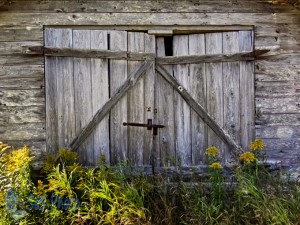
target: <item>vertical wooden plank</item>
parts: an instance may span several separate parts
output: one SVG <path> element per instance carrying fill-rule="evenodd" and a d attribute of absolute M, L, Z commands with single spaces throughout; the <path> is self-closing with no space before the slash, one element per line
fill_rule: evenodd
<path fill-rule="evenodd" d="M 175 127 L 176 149 L 176 157 L 180 162 L 182 166 L 186 166 L 191 165 L 191 123 L 190 119 L 191 113 L 190 108 L 180 95 L 176 91 L 174 94 L 174 101 L 175 107 L 174 111 L 175 115 Z M 187 91 L 190 91 L 190 87 L 189 66 L 187 65 L 175 65 L 173 68 L 174 77 L 180 82 Z M 178 35 L 173 37 L 173 46 L 174 56 L 188 55 L 189 44 L 188 41 L 188 35 Z"/>
<path fill-rule="evenodd" d="M 159 130 L 158 137 L 158 146 L 155 146 L 158 152 L 155 152 L 154 159 L 155 167 L 168 166 L 174 165 L 175 160 L 170 160 L 175 158 L 175 146 L 174 123 L 174 91 L 172 87 L 157 73 L 156 81 L 155 106 L 156 111 L 157 123 L 165 126 L 164 128 Z M 156 40 L 156 48 L 157 56 L 160 57 L 165 56 L 165 48 L 164 37 L 157 37 Z M 172 66 L 163 66 L 172 74 L 173 75 Z"/>
<path fill-rule="evenodd" d="M 207 126 L 199 116 L 191 109 L 191 128 L 192 160 L 192 165 L 200 165 L 204 163 L 205 151 L 207 147 Z M 190 86 L 191 90 L 190 93 L 193 98 L 206 109 L 206 86 L 205 65 L 203 62 L 198 64 L 190 64 L 189 70 L 190 82 Z M 189 55 L 201 54 L 205 54 L 205 34 L 193 34 L 189 36 Z"/>
<path fill-rule="evenodd" d="M 91 59 L 81 58 L 74 58 L 74 75 L 75 97 L 75 110 L 76 116 L 75 120 L 76 130 L 77 135 L 83 127 L 87 124 L 89 120 L 92 116 L 92 100 L 91 69 Z M 78 151 L 80 158 L 85 165 L 93 165 L 94 161 L 93 142 L 93 137 L 91 134 L 81 145 Z M 91 41 L 91 30 L 73 30 L 73 48 L 81 48 L 90 49 Z"/>
<path fill-rule="evenodd" d="M 215 120 L 222 128 L 223 125 L 223 94 L 222 71 L 222 63 L 206 63 L 207 88 L 207 111 Z M 209 33 L 205 34 L 206 42 L 206 54 L 215 54 L 222 53 L 222 33 Z M 223 154 L 223 144 L 220 138 L 209 128 L 208 131 L 208 145 L 209 147 L 213 145 L 219 148 Z"/>
<path fill-rule="evenodd" d="M 145 120 L 149 119 L 153 119 L 153 123 L 157 122 L 156 118 L 154 118 L 154 95 L 155 95 L 154 91 L 155 81 L 155 68 L 154 66 L 148 70 L 144 76 L 144 103 L 145 103 L 144 107 L 145 117 L 144 115 Z M 144 139 L 143 163 L 143 165 L 144 165 L 148 167 L 154 166 L 153 163 L 153 131 L 148 131 L 147 129 Z M 153 35 L 144 34 L 145 36 L 145 52 L 150 53 L 155 53 L 155 36 Z"/>
<path fill-rule="evenodd" d="M 255 106 L 254 97 L 254 62 L 246 61 L 240 62 L 240 98 L 241 104 L 240 102 L 241 118 L 241 142 L 242 148 L 247 149 L 249 144 L 254 138 L 254 122 L 255 114 L 254 110 Z M 240 52 L 253 51 L 253 31 L 239 31 L 239 48 Z"/>
<path fill-rule="evenodd" d="M 57 80 L 56 82 L 57 74 L 56 66 L 57 58 L 55 57 L 45 57 L 45 81 L 46 103 L 46 142 L 46 146 L 47 152 L 54 154 L 58 149 L 58 135 L 57 110 L 57 92 L 56 94 L 57 88 Z M 56 46 L 56 41 L 60 38 L 55 29 L 50 28 L 45 30 L 44 37 L 44 43 L 46 47 Z"/>
<path fill-rule="evenodd" d="M 144 90 L 144 79 L 139 79 L 134 86 L 128 93 L 128 122 L 142 123 L 146 123 L 145 115 Z M 146 135 L 147 129 L 140 127 L 129 126 L 127 127 L 128 131 L 128 158 L 132 165 L 141 166 L 143 163 L 144 139 Z M 144 33 L 134 32 L 128 32 L 128 52 L 144 52 L 145 48 L 145 44 Z M 135 68 L 139 63 L 138 61 L 128 61 L 128 73 L 130 74 Z"/>
<path fill-rule="evenodd" d="M 92 93 L 92 114 L 94 115 L 109 99 L 109 87 L 108 64 L 108 59 L 91 59 L 91 71 Z M 106 162 L 110 162 L 109 145 L 109 114 L 98 124 L 93 133 L 93 137 L 94 143 L 93 142 L 94 156 L 94 162 L 95 166 L 99 159 L 100 155 L 104 155 L 106 159 Z M 102 31 L 93 30 L 91 33 L 91 48 L 93 49 L 108 50 L 108 43 L 107 38 L 108 36 L 107 31 Z"/>
<path fill-rule="evenodd" d="M 47 135 L 50 139 L 46 142 L 50 145 L 47 147 L 55 152 L 61 148 L 67 147 L 69 143 L 75 136 L 74 111 L 74 97 L 73 74 L 73 59 L 68 57 L 46 57 L 45 63 L 46 79 L 46 105 L 47 109 L 46 117 Z M 58 47 L 63 47 L 68 48 L 72 47 L 72 29 L 56 29 L 50 28 L 45 30 L 45 46 Z M 54 135 L 56 135 L 56 140 L 52 140 Z M 57 115 L 53 114 L 54 111 Z M 52 131 L 48 133 L 51 129 Z M 51 147 L 52 145 L 56 147 Z"/>
<path fill-rule="evenodd" d="M 239 72 L 239 66 L 240 68 L 239 62 L 223 62 L 223 73 L 224 107 L 224 128 L 228 133 L 236 142 L 238 144 L 240 144 L 240 100 L 239 96 L 240 92 L 240 86 L 239 82 L 240 78 Z M 238 32 L 223 32 L 223 53 L 227 54 L 230 53 L 235 53 L 239 52 L 239 36 Z M 229 162 L 232 156 L 227 146 L 224 146 L 225 154 L 225 162 Z"/>
<path fill-rule="evenodd" d="M 122 97 L 122 98 L 112 109 L 110 115 L 110 158 L 113 165 L 118 163 L 123 162 L 127 159 L 128 139 L 127 128 L 123 126 L 123 122 L 125 122 L 128 120 L 127 115 L 127 94 Z M 110 60 L 109 70 L 110 72 L 110 92 L 112 96 L 118 88 L 126 81 L 127 77 L 127 60 Z M 110 44 L 109 48 L 112 50 L 116 50 L 127 51 L 127 31 L 110 31 Z"/>

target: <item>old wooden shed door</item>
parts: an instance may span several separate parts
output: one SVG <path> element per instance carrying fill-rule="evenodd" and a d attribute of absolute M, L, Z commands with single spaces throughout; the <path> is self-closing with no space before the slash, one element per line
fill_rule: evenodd
<path fill-rule="evenodd" d="M 58 48 L 56 53 L 45 57 L 46 89 L 46 99 L 47 149 L 54 151 L 60 148 L 69 146 L 77 148 L 83 163 L 90 165 L 95 165 L 100 155 L 105 155 L 107 161 L 113 164 L 127 161 L 132 165 L 148 168 L 177 165 L 188 166 L 204 164 L 204 151 L 207 146 L 216 145 L 221 149 L 224 162 L 230 160 L 230 150 L 238 145 L 246 146 L 253 136 L 254 103 L 253 98 L 253 61 L 240 61 L 239 57 L 234 56 L 229 60 L 223 55 L 253 51 L 252 31 L 180 35 L 166 38 L 153 36 L 143 32 L 136 32 L 109 30 L 85 30 L 46 28 L 45 33 L 45 46 Z M 83 130 L 90 130 L 81 143 L 78 138 Z M 208 59 L 201 61 L 199 55 L 208 55 Z M 72 54 L 65 53 L 73 49 Z M 59 51 L 66 52 L 60 55 Z M 196 55 L 198 57 L 186 57 Z M 78 51 L 78 55 L 73 55 Z"/>

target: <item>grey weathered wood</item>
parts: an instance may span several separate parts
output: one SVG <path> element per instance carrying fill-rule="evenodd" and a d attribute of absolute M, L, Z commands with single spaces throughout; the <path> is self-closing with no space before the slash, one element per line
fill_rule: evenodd
<path fill-rule="evenodd" d="M 203 63 L 210 62 L 208 63 L 217 62 L 224 62 L 239 61 L 243 60 L 248 61 L 254 60 L 256 58 L 254 57 L 255 53 L 253 52 L 250 52 L 246 53 L 235 53 L 229 54 L 231 53 L 223 54 L 208 54 L 200 55 L 192 54 L 185 56 L 176 56 L 162 57 L 158 57 L 157 60 L 161 64 L 186 64 Z"/>
<path fill-rule="evenodd" d="M 70 58 L 56 58 L 56 63 L 54 71 L 56 78 L 56 91 L 54 100 L 57 113 L 57 139 L 58 148 L 57 151 L 61 148 L 67 147 L 70 140 L 74 137 L 75 133 L 75 127 L 74 120 L 75 122 L 74 105 L 74 97 L 73 74 L 73 60 Z M 55 30 L 54 32 L 56 36 L 53 37 L 56 41 L 53 46 L 56 47 L 72 47 L 72 29 L 62 29 L 60 30 Z M 52 93 L 46 93 L 52 97 Z M 52 70 L 54 68 L 48 68 Z"/>
<path fill-rule="evenodd" d="M 173 30 L 169 29 L 160 30 L 156 29 L 155 30 L 153 29 L 149 30 L 148 29 L 148 34 L 152 34 L 158 36 L 172 36 L 173 32 Z"/>
<path fill-rule="evenodd" d="M 264 98 L 269 97 L 270 94 L 268 93 L 272 93 L 272 96 L 275 97 L 281 97 L 294 96 L 297 91 L 300 87 L 300 81 L 294 80 L 296 81 L 271 81 L 255 82 L 255 85 L 256 97 L 260 97 L 261 98 L 266 97 Z"/>
<path fill-rule="evenodd" d="M 206 63 L 207 88 L 207 111 L 222 128 L 224 124 L 223 111 L 224 104 L 223 99 L 223 80 L 222 67 L 222 63 Z M 222 53 L 222 33 L 211 33 L 209 34 L 205 34 L 206 46 L 206 54 L 217 54 Z M 215 146 L 220 149 L 223 156 L 224 156 L 223 148 L 223 144 L 217 135 L 210 129 L 208 131 L 208 146 Z"/>
<path fill-rule="evenodd" d="M 236 21 L 239 21 L 239 25 L 245 25 L 263 23 L 275 23 L 280 20 L 280 23 L 295 24 L 299 23 L 299 13 L 282 13 L 276 14 L 276 18 L 272 13 L 250 13 L 246 16 L 242 13 L 234 13 L 230 14 L 226 13 L 168 13 L 143 13 L 142 15 L 138 13 L 74 13 L 71 15 L 68 13 L 57 13 L 54 17 L 52 13 L 15 13 L 3 12 L 1 15 L 0 26 L 4 26 L 8 27 L 15 26 L 19 27 L 25 24 L 29 27 L 42 27 L 45 23 L 46 20 L 48 24 L 55 25 L 66 25 L 71 26 L 96 25 L 100 24 L 105 25 L 123 24 L 130 25 L 140 25 L 149 24 L 149 18 L 151 18 L 151 24 L 162 25 L 168 25 L 172 24 L 181 25 L 229 25 L 236 24 Z"/>
<path fill-rule="evenodd" d="M 140 77 L 140 76 L 146 72 L 146 70 L 152 66 L 152 62 L 145 62 L 140 65 L 131 73 L 129 77 L 115 92 L 109 100 L 105 103 L 101 109 L 99 109 L 93 117 L 81 131 L 79 135 L 74 139 L 70 145 L 71 149 L 72 149 L 76 150 L 80 145 L 89 135 L 94 129 L 97 124 L 98 124 L 119 100 L 120 103 L 120 99 L 125 96 L 124 95 L 136 82 Z M 123 122 L 121 124 L 123 127 Z"/>
<path fill-rule="evenodd" d="M 298 125 L 300 125 L 300 112 L 298 113 L 284 113 L 286 114 L 280 113 L 274 113 L 270 112 L 268 113 L 261 113 L 258 115 L 256 115 L 256 119 L 255 124 L 258 125 L 280 126 L 281 125 L 287 126 L 291 124 Z"/>
<path fill-rule="evenodd" d="M 153 119 L 154 124 L 155 123 L 157 122 L 157 117 L 156 119 L 154 115 L 155 101 L 155 82 L 156 80 L 155 67 L 153 66 L 146 71 L 144 78 L 144 114 L 145 114 L 144 118 L 147 119 Z M 153 169 L 153 159 L 153 143 L 154 139 L 152 131 L 147 131 L 147 132 L 144 138 L 143 164 L 145 166 L 149 166 Z M 155 53 L 156 52 L 155 37 L 154 35 L 145 34 L 145 52 L 150 53 Z M 150 107 L 150 111 L 146 110 Z"/>
<path fill-rule="evenodd" d="M 8 40 L 0 42 L 0 55 L 6 54 L 21 53 L 24 46 L 41 46 L 43 43 L 40 41 L 33 41 L 17 42 L 9 41 Z"/>
<path fill-rule="evenodd" d="M 9 90 L 1 89 L 0 92 L 0 105 L 7 106 L 43 106 L 45 103 L 45 92 L 43 89 L 23 90 Z"/>
<path fill-rule="evenodd" d="M 275 98 L 271 96 L 272 97 L 265 98 L 261 98 L 257 97 L 255 102 L 256 104 L 256 108 L 263 113 L 279 113 L 283 114 L 294 113 L 299 113 L 300 108 L 299 107 L 299 103 L 298 99 L 294 96 L 279 97 L 275 97 Z"/>
<path fill-rule="evenodd" d="M 254 138 L 254 109 L 255 105 L 254 100 L 254 62 L 240 62 L 240 91 L 241 89 L 240 97 L 240 101 L 241 123 L 241 146 L 245 149 L 247 149 L 248 145 Z M 239 31 L 239 48 L 240 52 L 249 51 L 253 51 L 253 32 L 249 31 Z"/>
<path fill-rule="evenodd" d="M 91 73 L 92 95 L 92 115 L 95 115 L 98 110 L 109 100 L 109 84 L 108 63 L 108 59 L 91 59 Z M 101 155 L 104 155 L 107 163 L 111 162 L 110 161 L 109 144 L 109 115 L 106 115 L 102 120 L 96 127 L 93 133 L 93 146 L 94 156 L 93 165 L 96 165 Z M 107 31 L 103 31 L 91 30 L 91 49 L 108 50 L 108 36 Z"/>
<path fill-rule="evenodd" d="M 19 77 L 26 78 L 39 77 L 43 77 L 44 75 L 44 66 L 42 65 L 21 65 L 17 66 L 1 66 L 0 75 L 0 79 L 18 78 Z"/>
<path fill-rule="evenodd" d="M 43 28 L 39 26 L 37 27 L 28 27 L 30 28 L 22 26 L 16 27 L 18 26 L 13 26 L 15 27 L 1 27 L 0 30 L 0 41 L 30 41 L 28 40 L 42 41 L 43 39 Z"/>
<path fill-rule="evenodd" d="M 47 135 L 46 143 L 47 152 L 54 153 L 59 149 L 58 142 L 58 120 L 57 103 L 56 105 L 57 97 L 57 73 L 60 71 L 56 71 L 56 66 L 58 59 L 56 58 L 45 58 L 45 68 L 46 74 L 45 78 L 46 98 L 46 137 Z M 54 46 L 60 43 L 55 42 L 60 39 L 60 34 L 54 29 L 48 29 L 44 31 L 45 39 L 45 46 Z"/>
<path fill-rule="evenodd" d="M 261 63 L 258 61 L 256 62 L 255 63 L 255 77 L 257 81 L 280 81 L 284 82 L 285 81 L 287 82 L 297 80 L 295 81 L 300 80 L 299 73 L 300 75 L 300 65 L 288 65 L 290 64 L 282 65 L 274 65 L 266 63 Z"/>
<path fill-rule="evenodd" d="M 40 76 L 36 77 L 34 76 L 32 77 L 17 77 L 1 78 L 0 76 L 0 88 L 3 89 L 21 90 L 36 89 L 43 89 L 44 87 L 44 77 Z"/>
<path fill-rule="evenodd" d="M 76 136 L 81 133 L 83 128 L 87 126 L 89 120 L 92 116 L 92 98 L 91 69 L 91 60 L 84 58 L 74 58 L 74 85 L 75 101 L 74 99 L 75 107 L 75 115 L 76 113 L 75 122 L 75 126 Z M 93 140 L 93 136 L 89 136 L 79 144 L 81 144 L 79 149 L 75 149 L 71 147 L 72 150 L 76 150 L 80 156 L 80 160 L 87 165 L 92 165 L 94 161 Z M 91 34 L 90 30 L 73 30 L 73 47 L 76 48 L 84 48 L 82 49 L 90 48 L 91 44 Z"/>
<path fill-rule="evenodd" d="M 237 144 L 240 145 L 240 87 L 239 83 L 240 79 L 240 62 L 223 62 L 223 92 L 224 98 L 223 96 L 224 106 L 224 128 Z M 239 32 L 225 32 L 221 35 L 223 35 L 223 54 L 239 52 Z M 227 163 L 230 159 L 228 152 L 230 152 L 226 146 L 225 149 L 225 159 Z"/>
<path fill-rule="evenodd" d="M 162 66 L 158 64 L 156 64 L 156 69 L 164 78 L 168 83 L 174 87 L 177 92 L 181 95 L 192 109 L 207 123 L 209 127 L 231 147 L 231 149 L 230 149 L 235 156 L 238 156 L 241 152 L 242 151 L 240 147 L 231 138 L 214 119 L 200 104 L 196 102 L 193 98 L 173 76 Z"/>
<path fill-rule="evenodd" d="M 10 66 L 29 65 L 42 65 L 44 64 L 44 60 L 43 57 L 37 56 L 30 56 L 22 54 L 7 54 L 5 55 L 0 55 L 0 65 L 6 66 Z"/>
<path fill-rule="evenodd" d="M 44 13 L 48 12 L 53 13 L 69 13 L 108 12 L 129 12 L 133 13 L 142 12 L 163 12 L 167 13 L 172 12 L 194 12 L 199 13 L 216 12 L 220 13 L 221 12 L 233 13 L 240 12 L 244 13 L 259 12 L 266 12 L 270 13 L 279 12 L 297 12 L 297 4 L 293 5 L 291 1 L 288 2 L 292 4 L 282 4 L 282 1 L 273 2 L 263 1 L 239 1 L 235 2 L 223 1 L 203 1 L 199 2 L 191 1 L 184 2 L 184 4 L 180 1 L 132 1 L 128 2 L 116 1 L 88 1 L 80 2 L 52 0 L 43 2 L 33 1 L 26 1 L 26 5 L 23 0 L 17 0 L 4 5 L 0 9 L 0 11 L 6 12 L 5 11 L 25 13 L 38 11 Z"/>
<path fill-rule="evenodd" d="M 127 120 L 127 96 L 126 94 L 123 96 L 119 95 L 119 100 L 118 104 L 113 107 L 110 113 L 110 150 L 111 162 L 113 165 L 117 163 L 124 162 L 128 154 L 128 137 L 127 130 L 123 127 L 122 123 Z M 123 60 L 110 60 L 110 93 L 112 98 L 112 94 L 117 93 L 117 91 L 122 85 L 126 80 L 128 75 L 127 66 L 127 61 Z M 110 50 L 127 51 L 127 32 L 123 31 L 115 31 L 110 33 Z"/>
<path fill-rule="evenodd" d="M 159 130 L 157 147 L 157 151 L 154 156 L 155 160 L 155 169 L 159 168 L 157 167 L 175 166 L 175 143 L 174 128 L 175 124 L 174 117 L 174 90 L 163 77 L 157 74 L 156 81 L 156 88 L 155 105 L 156 113 L 154 112 L 157 117 L 157 123 L 165 125 L 165 128 Z M 156 37 L 156 52 L 158 57 L 165 56 L 165 46 L 163 37 Z M 164 67 L 169 73 L 173 74 L 172 70 L 172 66 L 167 65 Z"/>
<path fill-rule="evenodd" d="M 139 60 L 139 61 L 150 60 L 154 60 L 155 54 L 151 53 L 138 52 L 122 51 L 105 50 L 89 49 L 64 48 L 55 48 L 39 46 L 23 46 L 21 51 L 25 54 L 32 55 L 59 56 L 64 57 L 89 58 L 93 58 L 112 59 L 124 59 L 136 61 Z"/>
<path fill-rule="evenodd" d="M 144 83 L 144 79 L 139 79 L 134 86 L 128 92 L 128 114 L 127 121 L 130 122 L 142 123 L 146 123 L 146 120 L 144 112 L 145 110 L 145 105 L 144 101 L 146 96 L 144 92 L 145 88 Z M 143 165 L 144 141 L 145 135 L 146 137 L 147 130 L 139 127 L 130 126 L 127 127 L 128 133 L 128 159 L 131 165 L 139 166 Z M 134 32 L 128 32 L 128 51 L 135 52 L 145 52 L 145 40 L 144 33 Z M 128 62 L 128 73 L 132 72 L 139 63 L 134 61 L 132 62 Z M 149 99 L 152 96 L 147 96 Z"/>
<path fill-rule="evenodd" d="M 0 125 L 0 129 L 1 141 L 9 141 L 14 140 L 12 141 L 19 140 L 35 140 L 46 141 L 45 125 L 42 121 L 42 123 L 34 123 L 8 124 L 10 123 L 2 124 Z"/>
<path fill-rule="evenodd" d="M 192 165 L 197 165 L 204 164 L 205 154 L 205 150 L 207 147 L 207 126 L 201 118 L 192 110 L 191 113 L 191 133 L 192 155 Z M 206 109 L 206 83 L 205 66 L 204 62 L 199 64 L 191 64 L 189 68 L 190 84 L 190 93 L 193 98 L 201 105 Z M 189 55 L 198 54 L 205 55 L 205 34 L 190 34 L 189 37 Z"/>
<path fill-rule="evenodd" d="M 12 107 L 0 105 L 0 123 L 14 124 L 21 123 L 41 123 L 45 121 L 45 107 L 43 106 L 14 106 Z"/>
<path fill-rule="evenodd" d="M 191 115 L 190 106 L 187 104 L 179 93 L 175 92 L 174 95 L 174 118 L 175 122 L 176 158 L 180 162 L 181 166 L 186 166 L 191 164 L 192 155 L 191 152 L 192 151 L 191 146 L 191 123 L 190 119 Z M 174 76 L 182 86 L 188 92 L 190 91 L 190 87 L 189 66 L 187 65 L 175 65 L 173 68 L 173 74 Z M 173 37 L 173 53 L 175 56 L 182 55 L 188 55 L 189 46 L 189 42 L 188 35 L 179 35 Z"/>

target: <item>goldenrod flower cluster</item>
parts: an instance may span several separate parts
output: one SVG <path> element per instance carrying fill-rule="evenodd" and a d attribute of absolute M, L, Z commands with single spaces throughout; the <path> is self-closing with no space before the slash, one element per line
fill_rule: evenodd
<path fill-rule="evenodd" d="M 30 157 L 30 150 L 25 145 L 23 148 L 12 152 L 9 154 L 4 154 L 2 157 L 2 164 L 3 162 L 5 166 L 5 170 L 13 174 L 21 169 L 24 164 L 26 164 L 31 161 L 33 157 Z"/>
<path fill-rule="evenodd" d="M 251 162 L 255 162 L 256 158 L 254 154 L 250 152 L 246 152 L 242 154 L 241 153 L 240 160 L 241 160 L 248 164 L 253 163 Z"/>
<path fill-rule="evenodd" d="M 37 195 L 40 196 L 44 193 L 45 186 L 44 185 L 42 181 L 40 180 L 38 180 L 37 191 Z"/>
<path fill-rule="evenodd" d="M 260 139 L 258 139 L 254 141 L 249 145 L 250 149 L 254 150 L 252 151 L 260 150 L 264 148 L 264 144 L 262 140 Z"/>
<path fill-rule="evenodd" d="M 216 162 L 212 163 L 209 167 L 209 168 L 216 169 L 222 169 L 223 168 L 220 163 Z"/>
<path fill-rule="evenodd" d="M 207 148 L 205 154 L 209 156 L 210 157 L 215 157 L 220 154 L 220 152 L 218 148 L 214 146 Z"/>

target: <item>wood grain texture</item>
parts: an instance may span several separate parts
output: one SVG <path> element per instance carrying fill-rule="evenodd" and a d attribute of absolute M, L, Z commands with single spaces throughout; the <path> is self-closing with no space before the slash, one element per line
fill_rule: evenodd
<path fill-rule="evenodd" d="M 146 72 L 144 76 L 144 118 L 147 119 L 152 119 L 154 123 L 157 123 L 157 117 L 156 119 L 154 115 L 155 101 L 155 87 L 156 77 L 154 64 L 153 66 L 149 68 Z M 154 167 L 154 155 L 153 144 L 154 138 L 153 131 L 151 131 L 147 130 L 144 139 L 143 163 L 144 166 Z M 145 52 L 147 53 L 151 53 L 156 54 L 156 46 L 155 41 L 156 43 L 155 36 L 153 35 L 145 34 Z M 150 107 L 150 111 L 148 110 Z"/>
<path fill-rule="evenodd" d="M 92 98 L 91 67 L 91 59 L 79 58 L 75 58 L 73 62 L 74 62 L 74 91 L 75 97 L 74 101 L 76 118 L 75 116 L 75 128 L 76 134 L 77 136 L 88 123 L 90 118 L 93 116 L 92 111 Z M 94 161 L 93 140 L 93 136 L 88 136 L 85 140 L 80 143 L 81 145 L 77 151 L 80 156 L 80 160 L 87 165 L 92 165 Z M 88 30 L 73 30 L 73 47 L 76 48 L 84 48 L 82 49 L 90 48 L 91 44 L 91 32 Z"/>
<path fill-rule="evenodd" d="M 94 116 L 99 109 L 109 100 L 109 84 L 108 63 L 108 59 L 91 59 L 91 69 L 92 101 L 92 115 Z M 99 124 L 98 124 L 93 132 L 93 148 L 94 154 L 93 165 L 96 165 L 101 155 L 105 156 L 106 162 L 108 163 L 110 162 L 109 143 L 109 115 L 106 115 Z M 91 33 L 91 49 L 108 50 L 108 35 L 107 31 L 100 31 L 93 30 Z"/>
<path fill-rule="evenodd" d="M 114 165 L 118 163 L 123 162 L 127 159 L 128 155 L 128 135 L 127 130 L 122 126 L 123 122 L 127 121 L 127 95 L 126 93 L 112 109 L 110 113 L 110 139 L 111 143 L 110 146 L 111 147 L 110 151 L 111 163 Z M 127 67 L 127 60 L 110 60 L 110 93 L 112 94 L 116 92 L 126 80 L 128 72 Z M 123 31 L 115 31 L 110 33 L 110 50 L 116 50 L 127 51 L 127 32 Z"/>
<path fill-rule="evenodd" d="M 195 100 L 183 87 L 164 67 L 158 64 L 156 64 L 156 71 L 158 71 L 169 84 L 181 95 L 192 109 L 204 120 L 213 131 L 229 145 L 232 152 L 235 156 L 237 156 L 241 153 L 241 149 L 229 135 L 224 130 L 206 110 L 197 102 Z"/>
<path fill-rule="evenodd" d="M 175 122 L 176 160 L 179 160 L 182 166 L 190 165 L 192 160 L 191 137 L 191 114 L 190 107 L 184 100 L 179 93 L 175 92 L 174 95 L 174 113 L 175 119 L 174 117 Z M 182 86 L 184 88 L 190 93 L 190 86 L 189 65 L 175 65 L 173 68 L 173 74 L 174 76 Z M 180 36 L 173 36 L 173 56 L 187 55 L 189 54 L 188 49 L 189 51 L 189 42 L 188 35 L 184 35 Z"/>
<path fill-rule="evenodd" d="M 240 63 L 239 62 L 223 62 L 223 92 L 224 110 L 223 114 L 224 120 L 224 128 L 233 139 L 240 145 L 240 132 L 241 130 L 240 119 Z M 223 32 L 223 54 L 239 52 L 239 32 Z M 230 159 L 230 152 L 228 148 L 229 147 L 225 147 L 225 159 L 228 163 Z"/>
<path fill-rule="evenodd" d="M 223 109 L 224 105 L 223 98 L 223 80 L 222 63 L 206 63 L 207 89 L 207 111 L 222 128 L 224 124 L 224 118 Z M 222 33 L 213 33 L 209 34 L 205 34 L 206 46 L 206 54 L 213 54 L 222 53 Z M 224 154 L 223 143 L 215 133 L 210 129 L 208 131 L 208 147 L 215 146 L 220 149 L 222 155 L 224 160 Z"/>
<path fill-rule="evenodd" d="M 18 12 L 25 13 L 38 11 L 45 13 L 49 12 L 60 13 L 69 13 L 110 12 L 129 12 L 133 13 L 150 12 L 197 12 L 195 13 L 206 12 L 229 12 L 234 13 L 238 12 L 242 13 L 257 12 L 266 12 L 270 13 L 275 12 L 296 12 L 299 10 L 299 6 L 290 4 L 274 4 L 273 2 L 263 1 L 233 1 L 231 2 L 222 0 L 216 1 L 186 1 L 183 5 L 181 1 L 133 1 L 127 2 L 114 0 L 110 1 L 85 1 L 81 2 L 67 1 L 32 1 L 34 0 L 28 1 L 26 0 L 26 4 L 24 4 L 24 0 L 17 0 L 4 5 L 0 9 L 0 11 Z"/>
<path fill-rule="evenodd" d="M 240 101 L 241 123 L 241 145 L 246 151 L 250 142 L 252 142 L 255 136 L 254 133 L 254 110 L 255 106 L 254 97 L 254 62 L 240 62 L 240 91 L 241 89 L 240 97 Z M 253 48 L 253 33 L 249 31 L 239 31 L 239 50 L 242 52 L 247 51 L 251 51 Z"/>
<path fill-rule="evenodd" d="M 47 75 L 45 76 L 46 100 L 46 139 L 46 147 L 50 154 L 54 154 L 59 148 L 58 143 L 58 115 L 56 102 L 57 100 L 57 71 L 55 70 L 56 66 L 57 59 L 53 58 L 45 58 L 45 70 Z M 54 29 L 48 29 L 44 31 L 45 39 L 45 46 L 55 46 L 57 41 L 60 36 Z"/>
<path fill-rule="evenodd" d="M 142 123 L 146 123 L 145 113 L 145 94 L 144 92 L 145 88 L 144 83 L 144 79 L 139 79 L 136 83 L 128 92 L 128 116 L 127 121 L 130 122 Z M 144 128 L 127 126 L 128 134 L 128 159 L 131 165 L 142 166 L 143 164 L 144 141 L 144 139 L 148 131 Z M 145 40 L 144 33 L 134 32 L 128 32 L 128 51 L 135 52 L 145 52 Z M 138 64 L 138 62 L 133 61 L 128 63 L 128 73 L 132 72 Z M 150 98 L 152 96 L 147 96 Z"/>
<path fill-rule="evenodd" d="M 177 56 L 161 57 L 157 58 L 157 62 L 158 60 L 160 64 L 187 64 L 200 63 L 204 63 L 209 62 L 207 63 L 218 62 L 224 62 L 239 61 L 243 60 L 248 61 L 254 60 L 254 52 L 250 52 L 246 53 L 241 53 L 229 54 L 231 53 L 223 54 L 212 54 L 200 55 L 192 54 L 185 56 Z"/>
<path fill-rule="evenodd" d="M 45 106 L 14 106 L 12 107 L 0 105 L 0 123 L 12 124 L 19 123 L 43 123 L 45 120 Z"/>
<path fill-rule="evenodd" d="M 158 150 L 155 156 L 155 161 L 158 167 L 175 166 L 175 138 L 174 134 L 175 130 L 174 128 L 175 124 L 174 111 L 174 90 L 160 74 L 157 74 L 156 83 L 156 98 L 155 107 L 157 110 L 156 115 L 158 124 L 162 124 L 165 125 L 165 128 L 160 130 L 158 135 Z M 159 58 L 165 56 L 165 43 L 163 37 L 156 37 L 156 53 Z M 172 66 L 167 65 L 163 67 L 170 73 L 173 74 L 172 70 Z"/>
<path fill-rule="evenodd" d="M 234 13 L 230 14 L 226 13 L 145 13 L 141 14 L 137 13 L 24 13 L 26 14 L 16 13 L 2 12 L 0 19 L 0 26 L 10 27 L 15 26 L 19 27 L 23 26 L 34 27 L 41 27 L 44 25 L 46 20 L 48 25 L 57 25 L 80 26 L 84 25 L 91 26 L 100 24 L 105 25 L 123 24 L 130 25 L 149 25 L 154 24 L 159 25 L 169 25 L 173 24 L 182 25 L 229 25 L 236 24 L 236 21 L 239 21 L 239 25 L 248 25 L 262 23 L 284 23 L 299 24 L 299 12 L 293 13 L 280 13 L 276 14 L 266 13 Z M 149 17 L 151 20 L 151 24 L 149 22 Z"/>
<path fill-rule="evenodd" d="M 43 106 L 45 103 L 45 94 L 44 90 L 39 89 L 29 90 L 9 90 L 1 89 L 0 92 L 0 105 L 7 106 Z"/>
<path fill-rule="evenodd" d="M 124 51 L 101 50 L 93 48 L 91 49 L 87 49 L 65 48 L 61 48 L 45 47 L 38 45 L 29 45 L 25 46 L 22 46 L 22 53 L 30 55 L 34 55 L 57 56 L 68 57 L 85 58 L 89 58 L 112 59 L 123 59 L 135 61 L 154 60 L 155 54 L 153 53 L 136 52 Z"/>
<path fill-rule="evenodd" d="M 77 150 L 80 146 L 82 142 L 86 140 L 91 133 L 92 133 L 94 129 L 98 124 L 106 115 L 109 111 L 113 110 L 113 108 L 120 100 L 126 93 L 135 83 L 146 71 L 148 69 L 152 66 L 152 62 L 145 62 L 140 65 L 136 67 L 136 69 L 132 72 L 127 80 L 113 93 L 111 98 L 104 104 L 102 108 L 97 111 L 95 115 L 91 118 L 87 124 L 74 139 L 71 143 L 70 145 L 71 149 Z M 122 125 L 123 127 L 123 122 Z"/>
<path fill-rule="evenodd" d="M 192 160 L 192 165 L 197 165 L 204 164 L 205 160 L 205 150 L 207 147 L 207 126 L 201 118 L 192 110 L 191 113 L 191 128 Z M 204 62 L 199 64 L 191 64 L 189 68 L 190 84 L 190 89 L 191 87 L 190 93 L 193 98 L 205 109 L 207 104 L 206 99 L 206 81 L 205 66 Z M 205 34 L 194 34 L 189 36 L 189 54 L 193 55 L 194 54 L 205 54 Z"/>
<path fill-rule="evenodd" d="M 0 133 L 1 139 L 5 141 L 18 140 L 24 140 L 31 141 L 36 140 L 45 141 L 46 139 L 45 124 L 43 123 L 24 123 L 20 124 L 1 124 L 0 127 Z"/>

